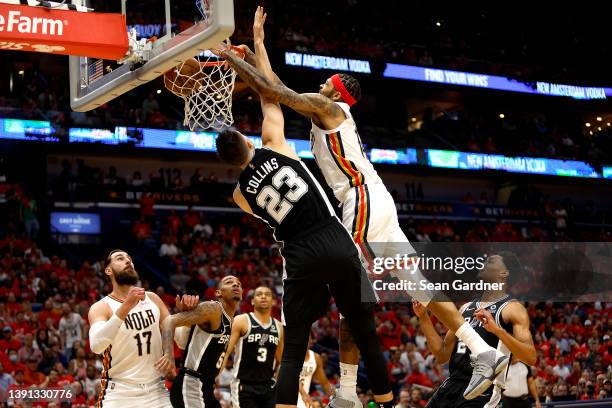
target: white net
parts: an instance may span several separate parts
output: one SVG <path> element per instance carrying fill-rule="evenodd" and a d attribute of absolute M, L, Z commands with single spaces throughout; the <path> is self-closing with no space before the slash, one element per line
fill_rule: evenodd
<path fill-rule="evenodd" d="M 214 56 L 202 56 L 190 59 L 165 74 L 164 83 L 167 89 L 184 100 L 184 125 L 193 131 L 212 129 L 222 129 L 233 125 L 232 104 L 232 97 L 236 76 L 235 71 Z"/>

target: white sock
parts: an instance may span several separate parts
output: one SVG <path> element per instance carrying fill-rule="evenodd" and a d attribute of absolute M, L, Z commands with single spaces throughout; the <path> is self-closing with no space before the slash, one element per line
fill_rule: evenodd
<path fill-rule="evenodd" d="M 477 355 L 484 352 L 488 351 L 492 349 L 478 334 L 468 322 L 464 322 L 455 333 L 458 338 L 468 347 L 473 355 Z"/>
<path fill-rule="evenodd" d="M 345 396 L 356 395 L 357 376 L 358 370 L 358 365 L 351 364 L 345 363 L 340 362 L 340 383 L 339 394 Z"/>

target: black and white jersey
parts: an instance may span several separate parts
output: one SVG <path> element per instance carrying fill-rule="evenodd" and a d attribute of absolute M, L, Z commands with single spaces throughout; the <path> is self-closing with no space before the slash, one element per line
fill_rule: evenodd
<path fill-rule="evenodd" d="M 225 356 L 231 333 L 231 320 L 221 305 L 222 311 L 222 321 L 220 327 L 213 332 L 208 332 L 203 330 L 197 325 L 192 326 L 190 332 L 188 342 L 184 352 L 185 354 L 183 363 L 183 367 L 197 372 L 203 380 L 209 380 L 213 382 L 222 369 L 222 364 Z"/>
<path fill-rule="evenodd" d="M 274 229 L 275 238 L 280 241 L 297 238 L 308 230 L 329 221 L 335 214 L 332 206 L 320 185 L 303 162 L 296 160 L 267 148 L 256 149 L 252 160 L 240 175 L 239 182 L 240 190 L 256 216 L 262 219 Z"/>
<path fill-rule="evenodd" d="M 450 378 L 464 380 L 468 382 L 472 375 L 472 369 L 470 357 L 470 350 L 461 340 L 457 339 L 453 352 L 450 358 L 449 365 Z M 468 322 L 487 344 L 494 348 L 509 354 L 507 347 L 500 341 L 498 337 L 486 330 L 479 321 L 474 316 L 475 311 L 486 304 L 478 301 L 473 301 L 463 306 L 460 310 L 464 319 Z M 488 305 L 485 309 L 489 311 L 499 326 L 512 333 L 512 328 L 511 324 L 504 322 L 502 316 L 502 310 L 511 302 L 515 300 L 507 295 Z"/>
<path fill-rule="evenodd" d="M 253 313 L 248 313 L 249 327 L 245 335 L 241 338 L 237 344 L 234 362 L 234 381 L 239 381 L 244 384 L 263 383 L 270 383 L 274 373 L 275 356 L 280 340 L 280 324 L 276 319 L 272 318 L 269 324 L 265 325 L 258 321 Z"/>

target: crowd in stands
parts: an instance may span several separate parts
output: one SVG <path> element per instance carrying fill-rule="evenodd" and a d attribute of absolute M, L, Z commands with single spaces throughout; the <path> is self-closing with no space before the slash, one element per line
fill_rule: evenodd
<path fill-rule="evenodd" d="M 86 319 L 88 307 L 111 288 L 103 274 L 101 261 L 70 261 L 42 250 L 27 234 L 24 222 L 4 222 L 0 242 L 0 394 L 17 385 L 43 384 L 52 387 L 72 387 L 77 396 L 74 406 L 84 407 L 94 403 L 97 394 L 101 362 L 88 348 Z M 165 287 L 151 288 L 147 279 L 143 279 L 143 287 L 155 290 L 171 308 L 176 294 L 190 290 L 208 299 L 212 298 L 217 279 L 229 273 L 241 277 L 247 299 L 258 285 L 265 284 L 280 295 L 282 262 L 277 245 L 263 224 L 250 217 L 237 215 L 222 217 L 191 211 L 160 214 L 143 207 L 141 222 L 157 220 L 152 226 L 160 230 L 155 241 L 169 281 Z M 610 354 L 610 304 L 597 303 L 531 303 L 527 305 L 539 359 L 533 370 L 542 400 L 581 399 L 597 399 L 611 396 L 609 382 L 612 377 L 612 362 Z M 447 369 L 436 362 L 427 350 L 425 339 L 408 304 L 385 303 L 379 306 L 377 314 L 378 332 L 388 360 L 388 370 L 401 407 L 422 407 L 434 388 L 448 375 Z M 337 380 L 337 348 L 338 314 L 333 305 L 327 315 L 318 321 L 314 329 L 318 349 L 327 363 L 326 372 L 333 381 Z M 433 222 L 410 222 L 406 229 L 411 239 L 441 240 L 465 231 L 457 225 Z M 230 372 L 225 370 L 219 379 L 218 398 L 226 398 Z M 496 225 L 492 232 L 520 235 L 513 226 Z M 313 400 L 326 401 L 319 388 L 313 388 Z M 359 395 L 368 403 L 367 383 L 359 382 L 365 391 Z M 240 312 L 250 311 L 250 302 L 244 301 Z M 484 228 L 473 224 L 467 235 Z M 435 325 L 441 334 L 446 330 L 439 323 Z M 20 218 L 15 214 L 8 214 L 16 221 Z M 278 304 L 273 314 L 279 315 Z M 23 207 L 11 211 L 25 211 Z"/>

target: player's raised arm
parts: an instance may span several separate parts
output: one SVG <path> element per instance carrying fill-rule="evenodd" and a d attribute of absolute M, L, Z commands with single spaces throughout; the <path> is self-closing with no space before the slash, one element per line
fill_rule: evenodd
<path fill-rule="evenodd" d="M 278 146 L 286 144 L 284 133 L 284 118 L 281 107 L 276 101 L 260 95 L 261 99 L 261 107 L 263 116 L 262 129 L 262 142 L 264 146 L 274 145 Z M 264 26 L 266 15 L 263 11 L 263 7 L 258 6 L 254 17 L 253 28 L 256 68 L 263 73 L 267 80 L 277 84 L 278 77 L 273 73 L 264 43 L 265 34 L 264 31 Z"/>
<path fill-rule="evenodd" d="M 154 365 L 159 371 L 165 373 L 174 371 L 174 361 L 173 346 L 175 327 L 199 325 L 207 323 L 212 327 L 217 327 L 220 322 L 222 310 L 218 302 L 201 302 L 195 309 L 168 316 L 165 320 L 162 330 L 162 343 L 163 357 Z"/>
<path fill-rule="evenodd" d="M 94 304 L 90 309 L 88 315 L 88 319 L 90 324 L 89 337 L 91 350 L 97 354 L 101 354 L 112 342 L 124 320 L 131 309 L 137 305 L 139 301 L 144 299 L 145 295 L 145 291 L 143 288 L 131 287 L 126 298 L 114 314 L 106 302 L 100 301 Z"/>
<path fill-rule="evenodd" d="M 480 309 L 476 311 L 475 316 L 483 325 L 486 330 L 496 335 L 508 348 L 514 357 L 528 365 L 535 365 L 537 357 L 535 348 L 529 327 L 529 317 L 523 305 L 516 301 L 512 301 L 502 311 L 503 320 L 512 324 L 512 335 L 503 328 L 498 325 L 490 312 L 485 309 Z"/>
<path fill-rule="evenodd" d="M 272 69 L 264 42 L 265 37 L 264 26 L 267 15 L 263 10 L 263 7 L 259 6 L 258 7 L 255 13 L 253 28 L 253 37 L 255 52 L 255 64 L 257 69 L 263 73 L 265 77 L 273 83 L 277 85 L 280 81 Z"/>
<path fill-rule="evenodd" d="M 232 323 L 232 329 L 230 339 L 227 348 L 225 356 L 222 367 L 225 367 L 230 356 L 233 352 L 236 345 L 239 339 L 245 335 L 248 329 L 248 314 L 242 314 L 235 317 Z"/>
<path fill-rule="evenodd" d="M 420 326 L 423 333 L 426 336 L 428 349 L 432 352 L 438 363 L 443 364 L 449 361 L 453 351 L 455 344 L 457 340 L 454 331 L 448 330 L 444 338 L 443 338 L 438 334 L 431 321 L 427 309 L 419 302 L 413 299 L 413 309 L 416 315 L 419 319 Z"/>

